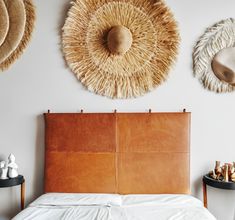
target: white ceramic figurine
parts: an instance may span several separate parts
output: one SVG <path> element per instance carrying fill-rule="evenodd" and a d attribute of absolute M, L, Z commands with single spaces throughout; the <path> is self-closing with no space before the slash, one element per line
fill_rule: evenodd
<path fill-rule="evenodd" d="M 8 177 L 10 178 L 14 178 L 18 176 L 18 170 L 17 172 L 18 166 L 15 162 L 15 156 L 12 154 L 10 154 L 8 158 L 9 162 L 8 163 Z"/>
<path fill-rule="evenodd" d="M 1 161 L 0 164 L 0 179 L 8 179 L 7 175 L 8 167 L 6 166 L 6 162 L 5 161 Z"/>

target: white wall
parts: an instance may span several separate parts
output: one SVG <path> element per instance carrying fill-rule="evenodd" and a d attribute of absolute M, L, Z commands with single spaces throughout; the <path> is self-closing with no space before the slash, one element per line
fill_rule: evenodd
<path fill-rule="evenodd" d="M 65 65 L 60 48 L 60 30 L 65 18 L 65 13 L 69 6 L 69 0 L 60 1 L 56 0 L 45 1 L 35 0 L 37 8 L 37 17 L 36 26 L 32 41 L 23 56 L 7 71 L 0 74 L 0 158 L 5 160 L 10 152 L 15 154 L 20 168 L 19 171 L 26 177 L 26 194 L 27 204 L 42 193 L 44 157 L 44 126 L 42 113 L 50 109 L 55 112 L 75 112 L 82 108 L 89 112 L 110 112 L 114 109 L 130 112 L 145 111 L 151 107 L 154 111 L 179 111 L 184 108 L 192 112 L 191 145 L 191 182 L 193 194 L 200 198 L 202 194 L 201 183 L 201 176 L 214 166 L 214 160 L 235 161 L 234 143 L 235 105 L 235 93 L 225 94 L 217 94 L 204 90 L 192 73 L 192 50 L 195 43 L 206 27 L 220 20 L 234 15 L 235 1 L 231 0 L 222 1 L 218 0 L 167 0 L 168 5 L 172 8 L 179 23 L 182 42 L 177 64 L 170 74 L 169 80 L 154 91 L 140 98 L 128 100 L 113 100 L 93 94 L 85 90 Z M 227 191 L 209 188 L 208 195 L 209 210 L 220 220 L 234 220 L 235 204 L 235 192 Z M 19 187 L 4 189 L 0 189 L 0 217 L 11 217 L 19 211 Z"/>

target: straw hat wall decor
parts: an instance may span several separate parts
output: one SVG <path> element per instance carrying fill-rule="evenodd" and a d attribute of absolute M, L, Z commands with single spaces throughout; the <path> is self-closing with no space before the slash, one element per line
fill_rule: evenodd
<path fill-rule="evenodd" d="M 31 0 L 17 0 L 11 1 L 13 0 L 0 0 L 0 70 L 4 70 L 8 68 L 23 52 L 27 45 L 31 37 L 34 25 L 35 17 L 35 10 L 33 4 Z"/>
<path fill-rule="evenodd" d="M 1 46 L 4 41 L 6 37 L 9 27 L 9 19 L 7 9 L 5 4 L 3 0 L 0 0 L 0 22 L 1 26 L 0 31 L 0 44 Z"/>
<path fill-rule="evenodd" d="M 215 24 L 214 26 L 207 28 L 205 34 L 201 36 L 195 47 L 194 54 L 193 52 L 194 72 L 195 76 L 197 77 L 206 89 L 216 92 L 220 93 L 225 92 L 232 92 L 235 88 L 235 20 L 232 18 L 228 18 L 230 19 L 223 20 Z"/>
<path fill-rule="evenodd" d="M 166 80 L 169 71 L 171 66 L 175 60 L 178 51 L 179 37 L 176 23 L 172 14 L 169 9 L 165 4 L 163 0 L 77 0 L 73 1 L 63 28 L 62 41 L 63 52 L 68 65 L 77 77 L 87 89 L 98 94 L 114 98 L 127 98 L 140 96 L 152 90 Z"/>

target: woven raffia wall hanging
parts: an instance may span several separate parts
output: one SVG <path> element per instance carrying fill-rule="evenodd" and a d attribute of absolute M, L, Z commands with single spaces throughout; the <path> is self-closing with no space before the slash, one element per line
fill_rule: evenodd
<path fill-rule="evenodd" d="M 167 78 L 168 72 L 177 55 L 179 40 L 179 35 L 177 29 L 177 25 L 169 9 L 162 0 L 77 0 L 72 3 L 63 29 L 62 40 L 63 51 L 66 61 L 79 80 L 90 90 L 98 94 L 114 98 L 127 98 L 140 96 L 150 91 L 160 84 Z"/>
<path fill-rule="evenodd" d="M 23 52 L 27 45 L 31 37 L 34 25 L 35 17 L 35 11 L 34 6 L 31 0 L 0 0 L 0 70 L 4 70 L 8 68 Z"/>
<path fill-rule="evenodd" d="M 235 20 L 231 18 L 223 20 L 215 24 L 214 26 L 207 28 L 206 32 L 201 37 L 197 43 L 193 54 L 194 70 L 194 74 L 200 81 L 206 89 L 216 92 L 220 93 L 225 92 L 232 92 L 235 88 Z"/>

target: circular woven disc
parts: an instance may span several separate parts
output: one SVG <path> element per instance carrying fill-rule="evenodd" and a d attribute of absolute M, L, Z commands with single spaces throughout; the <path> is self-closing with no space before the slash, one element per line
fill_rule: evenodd
<path fill-rule="evenodd" d="M 5 39 L 9 28 L 9 19 L 7 10 L 5 4 L 3 0 L 0 0 L 0 46 L 1 46 Z"/>
<path fill-rule="evenodd" d="M 0 70 L 2 70 L 2 71 L 6 69 L 18 59 L 20 55 L 21 55 L 28 44 L 31 38 L 34 27 L 35 19 L 35 8 L 32 2 L 32 0 L 24 0 L 22 1 L 25 13 L 25 25 L 23 31 L 23 36 L 17 36 L 20 38 L 20 42 L 19 42 L 14 50 L 12 48 L 11 52 L 0 65 Z M 13 35 L 15 31 L 12 31 L 12 33 Z M 18 27 L 18 29 L 21 29 L 21 27 Z M 21 25 L 23 23 L 22 21 Z M 1 51 L 1 46 L 0 49 Z"/>
<path fill-rule="evenodd" d="M 8 11 L 9 19 L 9 30 L 5 39 L 5 40 L 0 47 L 0 63 L 2 63 L 17 47 L 22 39 L 25 27 L 26 15 L 24 4 L 22 0 L 15 0 L 13 1 L 7 1 L 6 6 Z"/>
<path fill-rule="evenodd" d="M 231 18 L 224 20 L 217 23 L 211 27 L 207 28 L 206 32 L 202 35 L 196 45 L 193 53 L 194 73 L 195 75 L 200 81 L 206 89 L 216 92 L 220 93 L 225 92 L 230 92 L 235 90 L 235 86 L 232 85 L 224 81 L 217 78 L 213 71 L 212 66 L 212 62 L 214 58 L 221 50 L 226 48 L 235 47 L 235 20 Z"/>
<path fill-rule="evenodd" d="M 166 79 L 171 65 L 176 58 L 179 41 L 179 36 L 176 23 L 171 12 L 164 2 L 159 0 L 99 0 L 94 2 L 93 0 L 77 0 L 73 2 L 63 29 L 62 41 L 64 56 L 69 66 L 77 77 L 89 90 L 99 94 L 113 98 L 127 98 L 140 96 L 153 89 L 160 84 Z M 114 27 L 119 25 L 123 26 L 130 30 L 132 37 L 132 43 L 130 49 L 123 55 L 119 55 L 111 53 L 107 44 L 107 37 L 110 30 Z"/>

